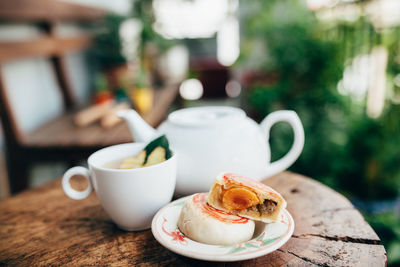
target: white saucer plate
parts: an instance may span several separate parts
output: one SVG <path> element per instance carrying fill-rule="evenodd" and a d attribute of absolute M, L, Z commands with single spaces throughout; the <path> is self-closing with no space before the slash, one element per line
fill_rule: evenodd
<path fill-rule="evenodd" d="M 224 262 L 237 261 L 250 259 L 262 256 L 272 252 L 279 248 L 287 242 L 292 235 L 294 230 L 294 222 L 292 217 L 288 211 L 284 210 L 281 214 L 277 222 L 267 224 L 263 223 L 257 223 L 254 236 L 251 240 L 234 245 L 226 246 L 210 245 L 193 241 L 181 233 L 177 226 L 178 219 L 183 205 L 190 196 L 173 201 L 162 208 L 154 217 L 152 223 L 152 232 L 157 241 L 166 248 L 178 254 L 195 259 L 211 261 L 220 261 Z"/>

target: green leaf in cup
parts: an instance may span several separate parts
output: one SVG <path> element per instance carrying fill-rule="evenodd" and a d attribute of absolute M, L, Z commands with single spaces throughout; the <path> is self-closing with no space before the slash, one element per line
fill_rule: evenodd
<path fill-rule="evenodd" d="M 168 140 L 165 135 L 163 135 L 159 137 L 150 142 L 144 149 L 146 152 L 146 157 L 144 163 L 146 163 L 150 154 L 159 146 L 165 149 L 165 157 L 167 161 L 172 155 L 172 153 L 169 147 L 169 143 Z"/>
<path fill-rule="evenodd" d="M 120 165 L 119 164 L 119 169 L 132 169 L 150 166 L 157 164 L 169 159 L 173 155 L 169 148 L 169 144 L 167 139 L 165 135 L 162 135 L 149 143 L 140 153 L 135 156 L 130 157 L 123 159 Z"/>

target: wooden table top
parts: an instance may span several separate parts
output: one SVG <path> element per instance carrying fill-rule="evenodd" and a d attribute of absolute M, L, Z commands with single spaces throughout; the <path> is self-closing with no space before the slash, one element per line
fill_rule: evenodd
<path fill-rule="evenodd" d="M 24 192 L 0 202 L 0 265 L 20 266 L 57 265 L 79 266 L 86 265 L 152 265 L 193 266 L 199 265 L 232 266 L 348 266 L 386 266 L 386 251 L 380 243 L 380 239 L 360 214 L 346 198 L 327 187 L 309 178 L 289 172 L 284 172 L 278 175 L 263 181 L 283 194 L 288 203 L 288 209 L 294 219 L 296 226 L 293 236 L 284 246 L 270 254 L 251 260 L 230 263 L 204 262 L 180 256 L 164 248 L 154 239 L 150 230 L 135 232 L 126 232 L 119 230 L 105 213 L 94 193 L 88 198 L 80 201 L 69 199 L 62 191 L 60 179 L 43 186 Z"/>

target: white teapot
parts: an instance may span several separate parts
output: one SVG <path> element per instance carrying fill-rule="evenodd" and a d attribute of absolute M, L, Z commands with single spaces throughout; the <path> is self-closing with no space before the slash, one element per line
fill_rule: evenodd
<path fill-rule="evenodd" d="M 157 131 L 150 126 L 133 110 L 120 111 L 118 115 L 126 121 L 135 141 L 142 142 L 148 142 L 162 134 L 166 135 L 174 152 L 178 154 L 178 161 L 177 180 L 175 193 L 187 195 L 197 192 L 204 192 L 208 191 L 216 176 L 222 172 L 233 172 L 260 180 L 278 173 L 291 166 L 301 153 L 304 143 L 304 131 L 300 119 L 294 111 L 284 110 L 271 113 L 259 125 L 254 121 L 246 116 L 245 112 L 239 108 L 220 106 L 208 106 L 182 109 L 171 113 L 166 121 L 161 124 Z M 294 142 L 289 152 L 282 158 L 274 162 L 270 163 L 270 147 L 268 142 L 270 130 L 273 124 L 280 121 L 288 122 L 292 126 L 294 133 Z"/>

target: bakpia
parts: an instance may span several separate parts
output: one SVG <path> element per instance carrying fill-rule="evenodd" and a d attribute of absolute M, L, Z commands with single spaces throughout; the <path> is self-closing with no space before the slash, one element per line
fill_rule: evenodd
<path fill-rule="evenodd" d="M 208 203 L 215 208 L 233 214 L 247 218 L 268 223 L 273 222 L 278 220 L 281 211 L 286 208 L 286 202 L 280 194 L 271 188 L 257 181 L 247 177 L 232 173 L 221 173 L 216 179 L 209 192 Z"/>
<path fill-rule="evenodd" d="M 255 227 L 254 221 L 224 212 L 211 207 L 207 202 L 207 193 L 200 193 L 193 195 L 185 202 L 178 220 L 178 228 L 184 235 L 193 240 L 199 242 L 214 245 L 231 245 L 250 240 L 253 235 Z"/>

